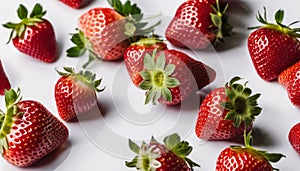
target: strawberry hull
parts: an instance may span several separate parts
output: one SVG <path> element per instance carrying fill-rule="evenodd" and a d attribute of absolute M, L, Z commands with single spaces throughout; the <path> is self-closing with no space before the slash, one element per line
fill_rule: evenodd
<path fill-rule="evenodd" d="M 270 81 L 277 79 L 281 72 L 282 72 L 289 67 L 295 63 L 300 60 L 300 44 L 297 38 L 293 38 L 289 35 L 285 35 L 278 31 L 266 28 L 260 28 L 249 35 L 248 40 L 248 47 L 252 62 L 258 74 L 263 80 Z"/>
<path fill-rule="evenodd" d="M 35 101 L 28 100 L 17 103 L 18 111 L 22 113 L 14 118 L 14 124 L 12 125 L 10 133 L 6 135 L 8 143 L 8 149 L 4 151 L 3 156 L 8 162 L 14 165 L 21 167 L 26 167 L 31 165 L 35 163 L 42 158 L 57 148 L 67 140 L 69 135 L 67 127 L 52 114 L 41 104 Z"/>

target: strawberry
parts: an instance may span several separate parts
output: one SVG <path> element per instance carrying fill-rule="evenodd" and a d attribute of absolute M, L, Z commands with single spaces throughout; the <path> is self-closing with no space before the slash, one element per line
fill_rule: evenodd
<path fill-rule="evenodd" d="M 288 137 L 290 143 L 295 150 L 300 154 L 300 123 L 298 123 L 292 127 L 289 132 Z"/>
<path fill-rule="evenodd" d="M 153 37 L 148 37 L 150 38 L 143 38 L 138 41 L 133 43 L 125 50 L 124 57 L 124 62 L 126 66 L 126 68 L 133 83 L 137 86 L 139 86 L 139 85 L 143 79 L 140 74 L 140 73 L 144 68 L 143 62 L 146 54 L 152 54 L 155 49 L 158 51 L 167 49 L 167 45 L 161 40 L 157 38 Z"/>
<path fill-rule="evenodd" d="M 252 95 L 251 89 L 246 86 L 247 82 L 243 85 L 236 82 L 242 78 L 238 77 L 234 77 L 223 87 L 216 88 L 207 95 L 200 106 L 198 117 L 195 128 L 195 132 L 198 137 L 207 140 L 217 140 L 232 139 L 243 134 L 244 130 L 249 130 L 252 126 L 256 116 L 260 114 L 262 108 L 258 107 L 257 100 L 260 96 L 260 94 L 256 94 Z"/>
<path fill-rule="evenodd" d="M 281 72 L 278 78 L 278 82 L 283 85 L 286 89 L 290 100 L 295 106 L 300 107 L 300 61 L 297 62 L 288 68 Z"/>
<path fill-rule="evenodd" d="M 60 0 L 60 1 L 69 6 L 73 8 L 77 9 L 81 8 L 85 6 L 93 0 Z"/>
<path fill-rule="evenodd" d="M 20 167 L 24 167 L 32 165 L 64 143 L 68 138 L 69 133 L 67 127 L 40 103 L 32 100 L 21 100 L 20 93 L 20 89 L 16 90 L 11 89 L 5 92 L 6 113 L 1 112 L 0 117 L 1 134 L 0 135 L 0 151 L 5 160 L 12 164 Z"/>
<path fill-rule="evenodd" d="M 193 170 L 193 167 L 199 167 L 199 165 L 186 157 L 192 152 L 192 148 L 187 141 L 181 141 L 178 134 L 174 133 L 164 138 L 164 143 L 159 142 L 152 137 L 151 142 L 147 143 L 147 145 L 144 141 L 140 147 L 131 140 L 129 138 L 129 146 L 132 151 L 138 155 L 131 161 L 126 161 L 126 167 L 133 167 L 138 170 L 145 171 L 169 171 L 173 170 L 180 171 L 188 171 Z"/>
<path fill-rule="evenodd" d="M 297 72 L 300 72 L 300 61 L 297 62 L 288 68 L 281 72 L 279 76 L 278 77 L 278 82 L 285 87 L 286 87 L 291 84 L 293 84 L 295 76 L 296 76 Z"/>
<path fill-rule="evenodd" d="M 10 83 L 5 72 L 3 68 L 2 62 L 0 60 L 0 81 L 1 79 L 0 86 L 0 95 L 4 95 L 5 91 L 5 90 L 9 90 L 11 87 Z"/>
<path fill-rule="evenodd" d="M 144 58 L 144 70 L 139 73 L 143 79 L 139 86 L 142 90 L 147 90 L 146 95 L 145 104 L 149 103 L 151 100 L 154 105 L 158 101 L 159 103 L 169 105 L 176 105 L 187 99 L 190 96 L 198 90 L 203 88 L 214 80 L 216 76 L 216 72 L 211 68 L 203 63 L 192 58 L 186 54 L 182 52 L 175 50 L 165 50 L 156 54 L 155 50 L 152 55 L 146 54 Z"/>
<path fill-rule="evenodd" d="M 232 30 L 232 26 L 228 22 L 228 16 L 225 14 L 229 4 L 223 5 L 224 4 L 223 0 L 220 6 L 219 0 L 212 2 L 212 0 L 208 1 L 190 0 L 182 3 L 177 10 L 175 16 L 169 24 L 166 30 L 165 35 L 167 39 L 175 46 L 193 49 L 203 49 L 216 42 L 217 39 L 223 41 L 223 36 L 229 36 Z"/>
<path fill-rule="evenodd" d="M 60 116 L 63 120 L 68 121 L 72 121 L 76 120 L 78 115 L 89 110 L 95 106 L 97 102 L 96 92 L 100 92 L 105 89 L 98 89 L 98 87 L 101 83 L 101 79 L 95 80 L 96 75 L 88 71 L 81 71 L 76 73 L 73 68 L 63 67 L 65 72 L 57 71 L 61 76 L 55 85 L 55 97 L 57 109 Z"/>
<path fill-rule="evenodd" d="M 268 81 L 272 81 L 276 79 L 282 71 L 286 69 L 292 65 L 296 62 L 300 60 L 300 45 L 299 40 L 296 38 L 299 37 L 298 28 L 294 29 L 291 28 L 282 24 L 284 14 L 284 10 L 278 10 L 275 15 L 276 24 L 270 23 L 267 21 L 266 14 L 266 10 L 264 7 L 264 17 L 258 12 L 256 17 L 258 21 L 265 25 L 262 26 L 252 27 L 248 29 L 257 29 L 251 33 L 248 38 L 248 48 L 251 59 L 255 69 L 257 73 L 263 80 Z M 290 26 L 297 22 L 295 22 L 288 25 Z"/>
<path fill-rule="evenodd" d="M 113 60 L 117 60 L 122 58 L 126 48 L 130 45 L 129 39 L 134 39 L 141 35 L 147 34 L 153 31 L 153 29 L 159 22 L 152 26 L 148 28 L 144 28 L 147 24 L 146 22 L 142 22 L 143 15 L 137 5 L 127 1 L 123 4 L 118 0 L 108 0 L 109 4 L 114 8 L 107 8 L 101 7 L 93 8 L 88 11 L 79 17 L 79 33 L 73 34 L 71 40 L 76 46 L 72 47 L 67 50 L 67 56 L 72 57 L 77 57 L 82 55 L 87 49 L 89 52 L 89 61 L 82 67 L 86 67 L 93 59 L 98 59 L 98 58 L 109 61 Z"/>
<path fill-rule="evenodd" d="M 9 22 L 3 25 L 5 28 L 12 29 L 8 43 L 12 40 L 15 47 L 21 52 L 32 57 L 48 63 L 54 62 L 57 58 L 56 51 L 56 42 L 54 30 L 52 24 L 47 20 L 43 16 L 47 13 L 43 9 L 41 5 L 37 3 L 34 7 L 28 18 L 28 11 L 25 6 L 21 4 L 18 8 L 17 13 L 22 22 L 16 23 Z"/>
<path fill-rule="evenodd" d="M 278 162 L 282 157 L 286 157 L 284 155 L 277 153 L 268 153 L 265 151 L 255 149 L 252 145 L 253 139 L 250 132 L 246 136 L 246 132 L 244 135 L 245 146 L 244 147 L 238 146 L 232 146 L 224 149 L 219 155 L 217 159 L 216 166 L 216 171 L 268 171 L 279 170 L 274 168 L 273 168 L 270 163 L 271 162 Z"/>

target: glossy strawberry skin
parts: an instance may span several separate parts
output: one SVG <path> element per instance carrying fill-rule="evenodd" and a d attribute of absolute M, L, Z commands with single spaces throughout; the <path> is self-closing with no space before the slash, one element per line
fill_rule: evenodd
<path fill-rule="evenodd" d="M 180 7 L 178 8 L 174 17 L 168 26 L 165 34 L 168 41 L 177 46 L 180 47 L 195 49 L 202 49 L 208 47 L 211 43 L 215 41 L 216 37 L 211 31 L 215 29 L 215 27 L 212 27 L 212 23 L 210 15 L 213 11 L 210 4 L 204 1 L 194 0 L 189 0 L 180 5 Z"/>
<path fill-rule="evenodd" d="M 167 45 L 163 42 L 159 42 L 159 43 L 149 45 L 143 44 L 144 45 L 136 44 L 131 45 L 125 50 L 124 55 L 124 62 L 126 66 L 126 68 L 133 83 L 137 86 L 141 83 L 143 79 L 140 75 L 140 73 L 144 68 L 144 64 L 143 66 L 144 60 L 144 56 L 147 54 L 152 54 L 155 48 L 158 52 L 161 50 L 165 50 L 167 49 Z"/>
<path fill-rule="evenodd" d="M 174 170 L 179 171 L 190 171 L 190 169 L 186 162 L 181 158 L 177 156 L 177 155 L 167 148 L 166 147 L 166 146 L 157 142 L 151 142 L 151 143 L 147 145 L 153 150 L 151 151 L 159 151 L 160 153 L 160 157 L 155 160 L 159 161 L 161 163 L 161 167 L 157 168 L 156 171 L 170 171 Z"/>
<path fill-rule="evenodd" d="M 81 8 L 85 6 L 93 0 L 60 0 L 60 1 L 69 6 L 73 8 L 77 9 Z"/>
<path fill-rule="evenodd" d="M 9 81 L 7 76 L 5 72 L 1 61 L 0 62 L 0 81 L 1 79 L 0 86 L 0 95 L 4 95 L 5 91 L 5 90 L 9 90 L 11 87 L 10 81 Z"/>
<path fill-rule="evenodd" d="M 97 99 L 96 94 L 94 89 L 85 84 L 78 80 L 78 81 L 74 80 L 72 77 L 66 76 L 62 76 L 57 82 L 55 85 L 55 97 L 57 109 L 60 116 L 63 120 L 68 121 L 73 121 L 77 120 L 77 116 L 80 114 L 89 110 L 97 104 Z"/>
<path fill-rule="evenodd" d="M 295 63 L 300 60 L 300 44 L 298 40 L 275 30 L 266 28 L 260 28 L 250 34 L 248 38 L 248 48 L 252 62 L 257 73 L 263 80 L 270 81 L 276 80 L 280 73 Z"/>
<path fill-rule="evenodd" d="M 172 101 L 167 101 L 162 98 L 158 99 L 161 104 L 171 105 L 175 105 L 180 103 L 186 99 L 190 96 L 196 91 L 201 89 L 212 82 L 216 76 L 216 72 L 211 68 L 203 63 L 192 58 L 186 54 L 182 52 L 175 50 L 165 50 L 160 53 L 164 53 L 166 59 L 166 63 L 175 65 L 175 70 L 173 74 L 172 74 L 175 78 L 179 80 L 180 85 L 170 89 L 172 96 Z"/>
<path fill-rule="evenodd" d="M 297 62 L 288 68 L 286 69 L 282 72 L 280 74 L 278 78 L 278 82 L 285 87 L 286 87 L 291 84 L 293 84 L 294 79 L 297 74 L 300 70 L 300 61 Z"/>
<path fill-rule="evenodd" d="M 292 127 L 289 132 L 288 138 L 290 143 L 297 153 L 298 152 L 300 155 L 300 123 L 298 123 Z"/>
<path fill-rule="evenodd" d="M 196 135 L 200 138 L 207 140 L 215 140 L 228 139 L 232 139 L 241 135 L 244 133 L 244 124 L 242 124 L 237 128 L 235 128 L 232 120 L 226 120 L 224 119 L 228 112 L 228 110 L 221 106 L 220 103 L 228 101 L 228 97 L 227 97 L 225 92 L 225 88 L 221 87 L 214 90 L 206 96 L 202 103 L 201 103 L 199 111 L 195 129 Z"/>
<path fill-rule="evenodd" d="M 80 16 L 79 21 L 79 28 L 89 40 L 92 44 L 92 48 L 99 58 L 106 60 L 116 60 L 122 58 L 125 50 L 129 45 L 129 43 L 126 36 L 124 27 L 125 21 L 124 17 L 122 16 L 113 9 L 109 8 L 94 8 Z"/>
<path fill-rule="evenodd" d="M 17 115 L 12 126 L 11 132 L 7 136 L 8 143 L 9 147 L 8 150 L 5 150 L 3 156 L 8 162 L 14 165 L 22 167 L 30 166 L 57 148 L 61 145 L 67 140 L 69 135 L 67 127 L 52 114 L 41 104 L 38 102 L 30 100 L 27 100 L 16 103 L 20 113 L 22 114 Z"/>
<path fill-rule="evenodd" d="M 43 22 L 36 23 L 34 26 L 27 26 L 25 31 L 22 37 L 16 37 L 12 39 L 14 46 L 21 52 L 45 62 L 50 63 L 54 62 L 57 58 L 56 49 L 56 40 L 54 30 L 52 25 L 48 20 L 44 19 L 43 18 Z"/>
<path fill-rule="evenodd" d="M 233 171 L 231 170 L 240 171 L 273 171 L 273 168 L 268 161 L 264 158 L 260 156 L 255 154 L 247 149 L 235 150 L 230 148 L 226 148 L 219 154 L 216 165 L 216 171 Z"/>

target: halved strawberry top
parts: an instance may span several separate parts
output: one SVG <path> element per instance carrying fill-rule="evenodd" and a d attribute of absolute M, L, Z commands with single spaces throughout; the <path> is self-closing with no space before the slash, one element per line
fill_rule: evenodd
<path fill-rule="evenodd" d="M 38 2 L 34 7 L 28 18 L 28 11 L 26 7 L 23 5 L 21 3 L 17 11 L 18 15 L 18 16 L 21 20 L 21 22 L 17 23 L 15 23 L 9 22 L 3 25 L 3 26 L 7 28 L 12 29 L 9 39 L 8 44 L 10 41 L 10 40 L 16 37 L 22 37 L 23 34 L 27 26 L 32 26 L 39 22 L 43 22 L 43 21 L 42 17 L 46 14 L 46 10 L 45 12 L 42 7 Z"/>
<path fill-rule="evenodd" d="M 246 86 L 248 82 L 246 82 L 242 85 L 235 82 L 239 81 L 241 78 L 239 77 L 235 77 L 231 79 L 229 83 L 227 82 L 225 86 L 225 92 L 227 97 L 227 101 L 221 104 L 228 112 L 226 116 L 225 117 L 226 120 L 230 120 L 234 121 L 234 125 L 235 127 L 239 127 L 242 122 L 245 124 L 246 129 L 248 129 L 251 125 L 256 116 L 258 116 L 261 112 L 262 108 L 258 106 L 257 100 L 260 96 L 260 94 L 259 93 L 252 95 L 252 90 Z"/>

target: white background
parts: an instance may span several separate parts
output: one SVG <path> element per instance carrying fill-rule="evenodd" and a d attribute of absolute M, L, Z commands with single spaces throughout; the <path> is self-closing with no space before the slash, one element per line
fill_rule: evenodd
<path fill-rule="evenodd" d="M 200 164 L 202 168 L 196 168 L 195 170 L 211 171 L 215 169 L 216 159 L 221 150 L 228 146 L 237 143 L 228 141 L 222 142 L 205 142 L 200 140 L 195 136 L 194 129 L 198 109 L 197 98 L 191 99 L 187 104 L 180 107 L 172 107 L 143 105 L 143 92 L 134 87 L 130 82 L 122 61 L 106 62 L 95 64 L 88 69 L 97 72 L 98 76 L 103 78 L 103 86 L 106 86 L 106 90 L 98 95 L 100 110 L 94 109 L 81 118 L 79 123 L 65 123 L 69 129 L 70 133 L 69 141 L 58 150 L 34 166 L 27 168 L 18 168 L 9 164 L 4 160 L 0 158 L 0 171 L 21 171 L 26 170 L 41 171 L 56 170 L 60 171 L 71 170 L 77 171 L 84 170 L 134 170 L 125 167 L 124 162 L 135 155 L 127 149 L 127 137 L 139 142 L 143 139 L 148 139 L 153 135 L 159 139 L 171 133 L 176 132 L 189 141 L 194 148 L 190 158 Z M 300 20 L 300 12 L 296 9 L 300 2 L 289 0 L 276 0 L 242 1 L 232 0 L 229 9 L 230 20 L 234 26 L 235 35 L 226 39 L 226 44 L 219 44 L 217 52 L 212 49 L 197 51 L 193 53 L 189 50 L 182 50 L 194 57 L 205 62 L 217 71 L 217 78 L 210 88 L 222 86 L 232 77 L 238 75 L 249 81 L 249 85 L 254 91 L 262 94 L 258 104 L 264 109 L 254 124 L 254 139 L 256 147 L 271 152 L 280 152 L 287 156 L 273 166 L 284 171 L 296 171 L 300 165 L 299 156 L 291 147 L 287 138 L 289 129 L 300 120 L 299 110 L 290 103 L 285 89 L 276 82 L 268 83 L 259 78 L 255 71 L 250 59 L 247 47 L 247 37 L 250 32 L 246 27 L 259 25 L 255 18 L 257 10 L 263 11 L 263 6 L 267 7 L 269 20 L 273 21 L 274 12 L 280 8 L 286 10 L 284 22 L 288 24 L 296 20 Z M 20 87 L 22 91 L 23 99 L 34 99 L 44 104 L 54 115 L 58 116 L 54 98 L 54 85 L 59 77 L 54 68 L 65 66 L 71 66 L 78 68 L 87 58 L 68 59 L 65 52 L 72 44 L 69 40 L 77 25 L 77 20 L 81 14 L 94 7 L 109 7 L 105 0 L 96 0 L 88 6 L 80 10 L 71 8 L 56 0 L 23 0 L 22 3 L 31 10 L 35 3 L 39 1 L 47 12 L 45 16 L 54 26 L 58 47 L 59 60 L 51 64 L 44 63 L 22 54 L 15 49 L 12 44 L 6 44 L 10 31 L 0 26 L 0 57 L 13 88 Z M 180 4 L 185 1 L 163 0 L 135 0 L 145 14 L 162 14 L 163 24 L 157 29 L 157 33 L 163 34 L 166 26 Z M 0 6 L 0 23 L 3 24 L 9 21 L 18 21 L 16 10 L 20 2 L 15 0 L 7 1 Z M 1 108 L 4 106 L 2 97 Z M 170 44 L 169 48 L 173 48 Z"/>

